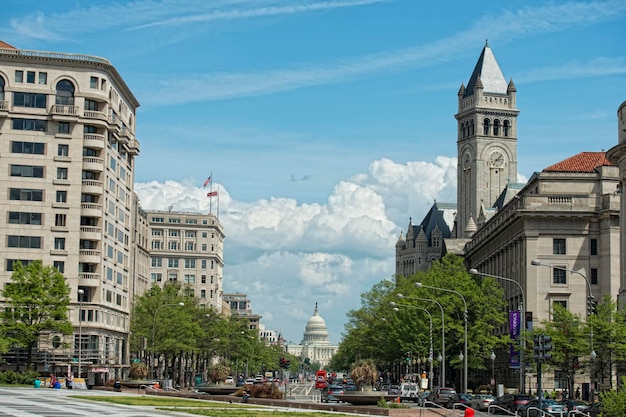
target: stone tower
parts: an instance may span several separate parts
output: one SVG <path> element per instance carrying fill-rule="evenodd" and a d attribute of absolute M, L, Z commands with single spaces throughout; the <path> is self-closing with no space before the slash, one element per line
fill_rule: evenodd
<path fill-rule="evenodd" d="M 457 186 L 457 238 L 469 237 L 472 232 L 467 226 L 475 222 L 482 206 L 486 208 L 492 207 L 502 191 L 508 183 L 517 181 L 517 118 L 519 111 L 516 107 L 516 89 L 512 80 L 507 83 L 489 45 L 486 43 L 466 87 L 462 84 L 458 93 L 458 112 L 455 116 L 458 124 L 458 132 L 457 149 L 458 153 Z"/>

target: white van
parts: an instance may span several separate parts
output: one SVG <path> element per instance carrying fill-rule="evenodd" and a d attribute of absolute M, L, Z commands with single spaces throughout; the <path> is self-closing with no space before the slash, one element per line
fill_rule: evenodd
<path fill-rule="evenodd" d="M 400 389 L 400 396 L 409 398 L 413 397 L 417 397 L 419 393 L 419 384 L 417 383 L 402 383 Z"/>

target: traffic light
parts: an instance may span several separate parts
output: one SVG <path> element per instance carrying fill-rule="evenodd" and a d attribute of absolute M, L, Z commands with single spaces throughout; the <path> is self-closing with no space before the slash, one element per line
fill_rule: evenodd
<path fill-rule="evenodd" d="M 281 357 L 279 360 L 279 364 L 280 368 L 285 368 L 285 363 L 286 361 L 284 357 Z"/>
<path fill-rule="evenodd" d="M 290 360 L 288 359 L 285 360 L 285 364 L 284 368 L 287 369 L 290 367 Z"/>
<path fill-rule="evenodd" d="M 539 362 L 545 361 L 549 361 L 553 358 L 551 352 L 553 348 L 551 344 L 552 339 L 551 336 L 541 335 L 536 335 L 533 337 L 534 345 L 534 356 L 535 360 Z"/>
<path fill-rule="evenodd" d="M 587 298 L 587 313 L 588 315 L 595 314 L 597 305 L 597 301 L 596 303 L 595 298 L 593 295 L 589 295 Z"/>

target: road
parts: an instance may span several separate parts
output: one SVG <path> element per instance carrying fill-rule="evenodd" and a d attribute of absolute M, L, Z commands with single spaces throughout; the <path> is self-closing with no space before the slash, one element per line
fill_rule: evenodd
<path fill-rule="evenodd" d="M 169 413 L 155 410 L 154 407 L 145 407 L 117 405 L 109 403 L 97 403 L 68 397 L 72 395 L 100 395 L 111 396 L 111 392 L 40 388 L 9 388 L 1 387 L 0 392 L 0 417 L 92 417 L 97 416 L 130 417 L 172 416 L 181 414 Z"/>

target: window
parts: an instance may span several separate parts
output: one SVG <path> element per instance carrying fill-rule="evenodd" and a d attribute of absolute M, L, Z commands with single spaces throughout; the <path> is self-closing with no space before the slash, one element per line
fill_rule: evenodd
<path fill-rule="evenodd" d="M 193 251 L 195 247 L 195 243 L 193 242 L 186 242 L 185 245 L 185 250 L 189 251 Z"/>
<path fill-rule="evenodd" d="M 598 254 L 598 240 L 596 239 L 591 239 L 590 242 L 590 255 L 593 256 L 597 256 Z"/>
<path fill-rule="evenodd" d="M 62 156 L 67 157 L 69 154 L 69 146 L 65 144 L 60 144 L 58 145 L 57 154 L 58 156 Z"/>
<path fill-rule="evenodd" d="M 195 238 L 196 236 L 196 232 L 194 231 L 186 231 L 185 234 L 186 237 L 189 238 Z"/>
<path fill-rule="evenodd" d="M 202 244 L 201 246 L 201 250 L 205 252 L 207 251 L 207 244 Z"/>
<path fill-rule="evenodd" d="M 179 235 L 179 231 L 177 230 L 169 230 L 169 236 L 174 237 L 178 237 Z"/>
<path fill-rule="evenodd" d="M 194 259 L 185 259 L 185 268 L 188 269 L 195 269 L 196 265 L 196 260 Z"/>
<path fill-rule="evenodd" d="M 598 283 L 598 269 L 596 268 L 591 268 L 590 271 L 590 283 L 594 285 L 597 285 Z"/>
<path fill-rule="evenodd" d="M 184 277 L 184 283 L 189 284 L 195 284 L 195 274 L 185 274 Z"/>
<path fill-rule="evenodd" d="M 489 135 L 490 131 L 490 120 L 488 119 L 484 119 L 483 126 L 483 134 L 485 135 Z"/>
<path fill-rule="evenodd" d="M 161 282 L 162 280 L 162 273 L 151 273 L 151 282 Z"/>
<path fill-rule="evenodd" d="M 26 248 L 34 248 L 41 249 L 41 237 L 31 236 L 23 236 L 9 235 L 7 238 L 7 247 Z"/>
<path fill-rule="evenodd" d="M 15 82 L 18 83 L 22 83 L 23 81 L 23 71 L 21 70 L 16 70 L 15 73 Z"/>
<path fill-rule="evenodd" d="M 185 223 L 188 224 L 197 224 L 197 219 L 185 219 Z"/>
<path fill-rule="evenodd" d="M 94 88 L 94 89 L 98 88 L 98 78 L 93 76 L 91 76 L 90 79 L 90 88 Z"/>
<path fill-rule="evenodd" d="M 207 232 L 202 232 L 202 238 L 207 238 Z"/>
<path fill-rule="evenodd" d="M 503 135 L 506 137 L 510 136 L 509 135 L 510 125 L 509 121 L 506 121 L 506 119 L 503 123 Z"/>
<path fill-rule="evenodd" d="M 155 236 L 162 236 L 163 232 L 162 229 L 152 229 L 152 235 Z"/>
<path fill-rule="evenodd" d="M 62 238 L 58 237 L 54 239 L 54 249 L 57 250 L 65 250 L 65 238 Z"/>
<path fill-rule="evenodd" d="M 55 226 L 59 226 L 62 227 L 66 226 L 66 222 L 67 216 L 66 214 L 55 214 Z"/>
<path fill-rule="evenodd" d="M 179 218 L 169 218 L 168 221 L 170 223 L 180 223 L 181 221 L 181 219 Z"/>
<path fill-rule="evenodd" d="M 162 267 L 162 258 L 152 257 L 151 260 L 151 266 L 154 267 Z"/>
<path fill-rule="evenodd" d="M 45 120 L 29 119 L 13 119 L 12 122 L 13 129 L 16 130 L 39 131 L 44 132 L 47 130 L 47 123 Z"/>
<path fill-rule="evenodd" d="M 554 239 L 553 240 L 553 254 L 558 255 L 565 255 L 566 253 L 566 239 L 556 238 Z"/>
<path fill-rule="evenodd" d="M 34 154 L 41 155 L 45 154 L 45 143 L 29 142 L 11 141 L 11 152 L 14 153 Z"/>
<path fill-rule="evenodd" d="M 92 134 L 97 134 L 97 129 L 95 126 L 89 125 L 84 125 L 83 132 L 83 133 Z"/>
<path fill-rule="evenodd" d="M 56 97 L 55 104 L 62 105 L 74 105 L 74 90 L 75 92 L 74 85 L 68 80 L 62 80 L 57 83 L 56 88 Z"/>
<path fill-rule="evenodd" d="M 94 100 L 86 99 L 85 98 L 84 109 L 84 110 L 91 111 L 98 111 L 98 102 Z"/>
<path fill-rule="evenodd" d="M 57 191 L 56 194 L 56 202 L 59 203 L 67 203 L 67 191 Z"/>
<path fill-rule="evenodd" d="M 553 284 L 565 284 L 567 283 L 566 278 L 566 273 L 567 271 L 561 267 L 553 267 Z"/>
<path fill-rule="evenodd" d="M 57 179 L 61 179 L 65 180 L 68 179 L 68 168 L 62 167 L 58 167 L 57 170 Z"/>
<path fill-rule="evenodd" d="M 64 261 L 54 261 L 53 263 L 53 267 L 57 269 L 59 273 L 64 273 Z"/>
<path fill-rule="evenodd" d="M 153 240 L 155 241 L 152 241 L 152 249 L 157 250 L 161 250 L 162 248 L 162 242 L 157 240 Z"/>
<path fill-rule="evenodd" d="M 9 212 L 8 214 L 9 224 L 23 224 L 42 225 L 42 213 L 20 212 Z"/>
<path fill-rule="evenodd" d="M 69 134 L 70 132 L 70 123 L 68 122 L 59 122 L 58 127 L 58 133 L 65 134 Z"/>
<path fill-rule="evenodd" d="M 9 192 L 9 196 L 10 200 L 33 201 L 43 201 L 43 190 L 32 189 L 10 188 Z"/>
<path fill-rule="evenodd" d="M 202 299 L 206 298 L 206 291 L 205 289 L 201 289 L 200 292 L 200 298 Z"/>
<path fill-rule="evenodd" d="M 34 108 L 40 108 L 45 109 L 47 106 L 47 94 L 33 93 L 13 92 L 13 102 L 14 106 Z"/>
<path fill-rule="evenodd" d="M 171 272 L 168 275 L 168 281 L 177 281 L 177 273 Z"/>
<path fill-rule="evenodd" d="M 33 71 L 27 71 L 27 83 L 35 84 L 35 72 Z"/>
<path fill-rule="evenodd" d="M 171 268 L 178 268 L 179 264 L 179 260 L 176 258 L 168 258 L 168 267 Z"/>
<path fill-rule="evenodd" d="M 47 85 L 47 73 L 45 72 L 40 72 L 39 75 L 39 84 L 45 85 L 46 83 Z"/>
<path fill-rule="evenodd" d="M 112 155 L 110 158 L 110 163 L 109 165 L 111 169 L 115 172 L 117 167 L 117 165 L 116 161 Z"/>
<path fill-rule="evenodd" d="M 27 260 L 7 259 L 6 264 L 6 270 L 9 271 L 13 271 L 14 269 L 14 265 L 16 262 L 20 262 L 23 266 L 27 266 L 32 262 L 34 261 L 30 260 Z"/>
<path fill-rule="evenodd" d="M 204 271 L 207 267 L 207 261 L 206 259 L 202 259 L 201 262 L 201 267 Z"/>
<path fill-rule="evenodd" d="M 169 250 L 173 250 L 174 251 L 179 250 L 179 242 L 174 241 L 170 241 L 169 244 Z"/>
<path fill-rule="evenodd" d="M 163 223 L 165 219 L 157 217 L 153 217 L 151 221 L 157 223 Z"/>
<path fill-rule="evenodd" d="M 15 177 L 44 178 L 44 166 L 16 165 L 11 165 L 11 176 Z"/>
<path fill-rule="evenodd" d="M 201 275 L 201 282 L 202 284 L 206 284 L 206 275 Z"/>
<path fill-rule="evenodd" d="M 559 305 L 566 309 L 567 309 L 567 301 L 559 300 L 553 300 L 553 305 Z"/>

